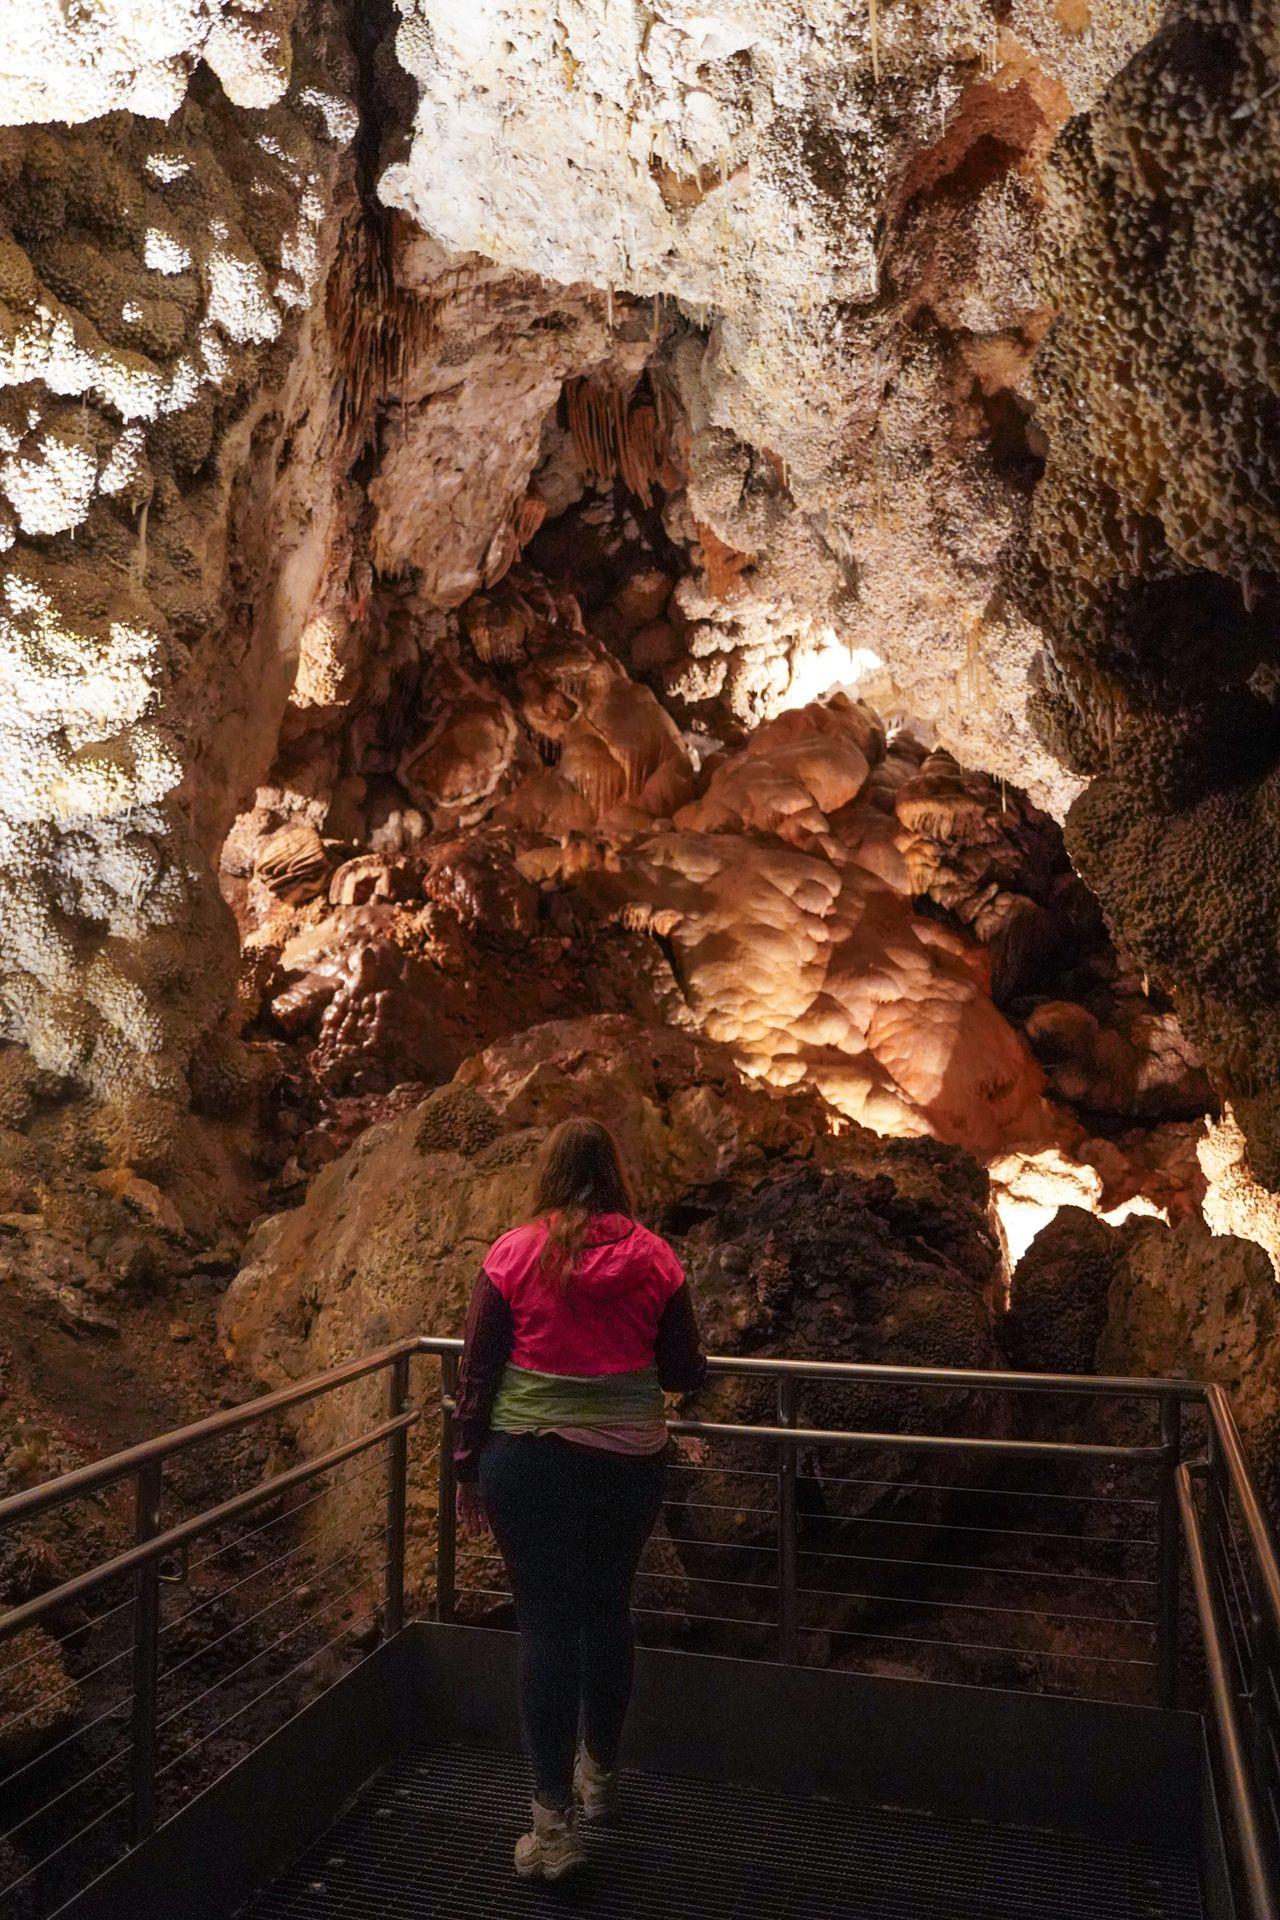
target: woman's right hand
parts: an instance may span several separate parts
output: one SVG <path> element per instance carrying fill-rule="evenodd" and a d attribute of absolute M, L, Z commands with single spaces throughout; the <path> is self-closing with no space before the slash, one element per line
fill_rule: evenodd
<path fill-rule="evenodd" d="M 480 1487 L 476 1482 L 464 1482 L 458 1485 L 456 1492 L 456 1517 L 459 1529 L 465 1538 L 474 1539 L 484 1537 L 490 1530 Z"/>

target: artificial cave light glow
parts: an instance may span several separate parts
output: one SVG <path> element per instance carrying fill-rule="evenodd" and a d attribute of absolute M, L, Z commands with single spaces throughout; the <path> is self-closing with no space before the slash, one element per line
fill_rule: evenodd
<path fill-rule="evenodd" d="M 884 662 L 872 648 L 842 641 L 830 627 L 820 631 L 812 641 L 804 640 L 797 643 L 791 657 L 790 680 L 783 693 L 772 700 L 768 706 L 771 714 L 800 708 L 838 691 L 856 695 L 867 687 L 884 669 Z"/>
<path fill-rule="evenodd" d="M 992 1200 L 1006 1245 L 1009 1268 L 1014 1270 L 1038 1234 L 1053 1221 L 1061 1207 L 1075 1207 L 1091 1212 L 1115 1227 L 1132 1216 L 1156 1217 L 1168 1224 L 1168 1211 L 1143 1194 L 1135 1195 L 1107 1210 L 1102 1205 L 1104 1185 L 1098 1170 L 1055 1147 L 1036 1153 L 1015 1153 L 1001 1156 L 991 1164 Z"/>

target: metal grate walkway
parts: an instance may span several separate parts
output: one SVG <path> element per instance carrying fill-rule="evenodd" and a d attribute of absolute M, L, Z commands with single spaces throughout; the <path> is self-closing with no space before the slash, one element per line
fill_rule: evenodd
<path fill-rule="evenodd" d="M 511 1875 L 511 1848 L 527 1810 L 528 1783 L 522 1762 L 505 1752 L 462 1745 L 414 1750 L 382 1773 L 292 1871 L 241 1913 L 243 1920 L 562 1920 L 567 1910 L 602 1920 L 858 1920 L 1202 1920 L 1195 1854 L 1154 1851 L 1012 1827 L 996 1827 L 649 1774 L 628 1775 L 616 1825 L 591 1835 L 589 1864 L 574 1883 L 554 1889 L 520 1884 Z"/>

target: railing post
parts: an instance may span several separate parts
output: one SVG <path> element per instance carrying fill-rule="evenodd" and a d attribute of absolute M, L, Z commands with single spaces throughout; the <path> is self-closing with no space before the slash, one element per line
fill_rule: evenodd
<path fill-rule="evenodd" d="M 1215 1420 L 1211 1408 L 1208 1423 L 1205 1470 L 1202 1476 L 1205 1489 L 1205 1556 L 1215 1605 L 1221 1596 L 1225 1601 L 1226 1585 L 1224 1577 L 1223 1538 L 1224 1528 L 1230 1525 L 1230 1483 Z"/>
<path fill-rule="evenodd" d="M 136 1573 L 133 1630 L 131 1744 L 130 1763 L 131 1795 L 130 1827 L 132 1844 L 137 1845 L 154 1831 L 156 1823 L 157 1714 L 160 1611 L 161 1602 L 159 1557 L 148 1560 Z M 152 1538 L 160 1531 L 163 1465 L 159 1458 L 147 1461 L 137 1471 L 135 1502 L 135 1541 L 142 1542 Z"/>
<path fill-rule="evenodd" d="M 798 1661 L 796 1487 L 796 1449 L 793 1443 L 779 1442 L 777 1473 L 778 1574 L 779 1600 L 779 1659 L 792 1665 Z M 777 1382 L 777 1421 L 779 1426 L 795 1427 L 797 1423 L 796 1384 L 793 1376 L 783 1374 Z"/>
<path fill-rule="evenodd" d="M 1181 1459 L 1181 1400 L 1176 1394 L 1166 1394 L 1160 1401 L 1160 1429 L 1162 1453 L 1157 1519 L 1157 1622 L 1156 1633 L 1157 1705 L 1171 1710 L 1177 1702 L 1181 1531 L 1176 1475 Z"/>
<path fill-rule="evenodd" d="M 406 1510 L 408 1463 L 408 1428 L 402 1428 L 388 1438 L 387 1523 L 384 1617 L 384 1639 L 391 1639 L 404 1627 Z M 388 1386 L 388 1412 L 392 1418 L 408 1411 L 411 1354 L 405 1352 L 391 1362 Z"/>
<path fill-rule="evenodd" d="M 436 1620 L 443 1623 L 453 1619 L 456 1600 L 456 1483 L 453 1459 L 454 1433 L 453 1403 L 457 1388 L 458 1360 L 454 1353 L 442 1353 L 440 1357 L 441 1369 L 441 1413 L 438 1481 L 439 1503 L 437 1532 Z"/>

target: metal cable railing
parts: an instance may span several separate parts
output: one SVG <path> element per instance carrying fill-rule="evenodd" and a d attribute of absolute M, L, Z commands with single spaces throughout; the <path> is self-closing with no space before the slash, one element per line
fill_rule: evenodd
<path fill-rule="evenodd" d="M 0 1665 L 0 1698 L 19 1696 L 0 1728 L 0 1912 L 21 1894 L 40 1912 L 50 1911 L 260 1742 L 299 1707 L 301 1691 L 333 1679 L 332 1660 L 348 1665 L 378 1632 L 397 1633 L 404 1620 L 404 1514 L 408 1432 L 421 1416 L 408 1405 L 409 1368 L 417 1343 L 406 1342 L 136 1447 L 0 1502 L 0 1526 L 24 1532 L 71 1499 L 97 1502 L 133 1485 L 134 1540 L 0 1615 L 0 1637 L 14 1648 L 14 1659 Z M 346 1407 L 335 1425 L 352 1437 L 231 1493 L 205 1510 L 167 1521 L 165 1468 L 175 1456 L 251 1426 L 270 1434 L 271 1418 L 378 1374 L 386 1382 L 387 1418 L 371 1423 Z"/>
<path fill-rule="evenodd" d="M 890 1658 L 932 1677 L 1051 1691 L 1171 1699 L 1176 1662 L 1177 1563 L 1167 1541 L 1178 1520 L 1169 1496 L 1178 1421 L 1166 1403 L 1184 1392 L 1183 1383 L 1108 1383 L 1107 1392 L 1147 1404 L 1152 1432 L 1147 1445 L 1068 1437 L 1052 1441 L 969 1432 L 933 1433 L 802 1424 L 804 1390 L 813 1382 L 828 1393 L 834 1370 L 792 1362 L 777 1381 L 777 1419 L 673 1420 L 672 1431 L 712 1457 L 678 1459 L 666 1508 L 666 1538 L 645 1552 L 639 1571 L 637 1616 L 667 1637 L 724 1647 L 768 1653 L 787 1661 L 848 1666 Z M 474 1614 L 473 1601 L 506 1600 L 497 1552 L 469 1550 L 467 1563 L 484 1571 L 456 1588 L 454 1604 Z M 895 1477 L 839 1470 L 867 1452 L 896 1461 Z M 1098 1473 L 1138 1475 L 1149 1491 L 1099 1490 Z M 912 1385 L 952 1392 L 960 1375 L 905 1372 Z M 1004 1468 L 1041 1477 L 1036 1487 L 993 1484 L 990 1475 Z M 717 1374 L 758 1376 L 768 1363 L 719 1361 Z M 1011 1392 L 1008 1375 L 981 1379 L 987 1392 Z M 938 1456 L 952 1456 L 952 1471 L 940 1481 L 929 1470 Z M 890 1393 L 883 1369 L 868 1369 L 874 1393 Z M 769 1468 L 743 1464 L 763 1447 L 774 1457 Z M 966 1482 L 954 1469 L 971 1463 L 980 1477 Z M 1046 1384 L 1035 1375 L 1032 1390 L 1043 1399 Z M 919 1460 L 924 1474 L 903 1478 Z"/>
<path fill-rule="evenodd" d="M 1257 1920 L 1280 1920 L 1267 1901 L 1280 1851 L 1280 1579 L 1260 1500 L 1224 1394 L 1191 1383 L 816 1363 L 749 1357 L 714 1359 L 712 1393 L 731 1393 L 730 1417 L 673 1419 L 676 1453 L 664 1528 L 643 1557 L 636 1613 L 644 1636 L 813 1665 L 875 1665 L 977 1684 L 1175 1703 L 1183 1548 L 1199 1613 L 1216 1750 L 1241 1888 Z M 0 1501 L 0 1528 L 27 1528 L 66 1502 L 133 1487 L 133 1540 L 0 1615 L 0 1640 L 17 1641 L 0 1683 L 13 1709 L 0 1718 L 0 1853 L 20 1869 L 3 1894 L 23 1887 L 47 1910 L 230 1766 L 381 1637 L 394 1637 L 405 1622 L 405 1555 L 412 1361 L 420 1354 L 439 1364 L 435 1616 L 502 1621 L 508 1596 L 493 1546 L 467 1546 L 460 1580 L 451 1444 L 460 1341 L 427 1338 L 402 1342 Z M 333 1402 L 323 1430 L 343 1438 L 198 1512 L 165 1520 L 168 1463 L 177 1455 L 363 1383 L 360 1407 Z M 1202 1466 L 1184 1461 L 1184 1411 L 1207 1425 L 1210 1455 Z M 1123 1424 L 1096 1431 L 1090 1409 L 1127 1409 Z M 366 1392 L 381 1381 L 387 1414 L 371 1420 Z"/>
<path fill-rule="evenodd" d="M 1205 1389 L 1210 1417 L 1208 1458 L 1179 1469 L 1179 1497 L 1204 1645 L 1208 1685 L 1218 1734 L 1217 1753 L 1221 1785 L 1241 1838 L 1241 1874 L 1252 1911 L 1271 1920 L 1280 1916 L 1280 1691 L 1280 1561 L 1228 1396 L 1216 1385 Z"/>

